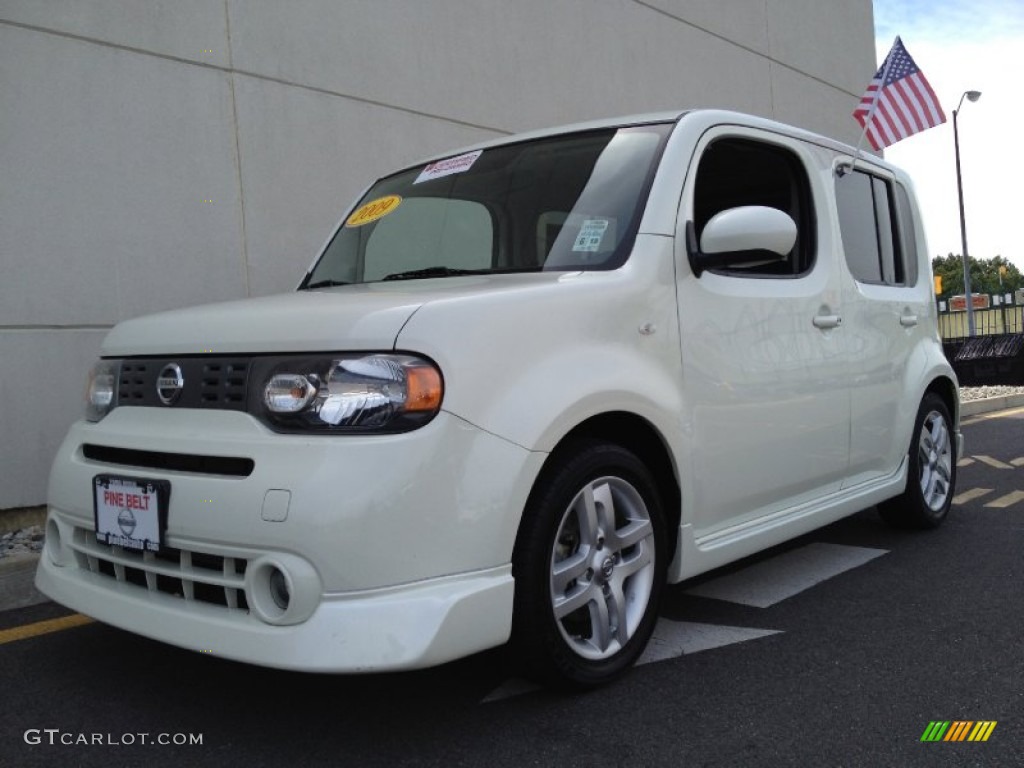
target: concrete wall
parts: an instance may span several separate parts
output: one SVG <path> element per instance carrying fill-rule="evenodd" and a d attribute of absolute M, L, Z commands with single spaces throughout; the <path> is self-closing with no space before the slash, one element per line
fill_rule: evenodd
<path fill-rule="evenodd" d="M 0 0 L 0 509 L 43 502 L 49 463 L 68 424 L 80 416 L 85 376 L 106 329 L 121 320 L 154 310 L 292 289 L 352 197 L 372 178 L 425 155 L 506 133 L 597 117 L 691 106 L 719 106 L 765 115 L 848 140 L 857 139 L 851 112 L 875 67 L 871 0 L 187 0 Z"/>

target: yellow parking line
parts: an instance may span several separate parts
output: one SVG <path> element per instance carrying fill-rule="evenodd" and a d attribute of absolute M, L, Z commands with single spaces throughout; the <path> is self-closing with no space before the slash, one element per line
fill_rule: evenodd
<path fill-rule="evenodd" d="M 73 614 L 68 616 L 19 626 L 4 630 L 0 630 L 0 645 L 7 643 L 73 628 L 95 622 L 92 618 L 79 614 Z"/>
<path fill-rule="evenodd" d="M 984 505 L 986 508 L 1005 508 L 1011 506 L 1024 499 L 1024 492 L 1020 491 L 1014 491 Z"/>
<path fill-rule="evenodd" d="M 1001 469 L 1012 469 L 1013 467 L 1001 461 L 985 455 L 975 455 L 974 458 L 994 468 Z"/>
<path fill-rule="evenodd" d="M 961 505 L 975 499 L 986 495 L 994 491 L 993 489 L 983 488 L 975 488 L 964 492 L 954 497 L 952 501 L 953 504 Z"/>

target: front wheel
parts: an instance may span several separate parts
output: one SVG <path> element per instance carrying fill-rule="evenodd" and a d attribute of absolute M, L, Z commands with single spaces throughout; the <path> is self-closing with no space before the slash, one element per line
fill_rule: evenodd
<path fill-rule="evenodd" d="M 927 529 L 938 527 L 947 517 L 954 493 L 956 477 L 956 462 L 952 424 L 949 412 L 943 400 L 933 393 L 927 393 L 922 401 L 916 419 L 908 456 L 909 460 L 907 487 L 902 495 L 879 504 L 878 509 L 883 519 L 893 527 Z"/>
<path fill-rule="evenodd" d="M 643 651 L 657 621 L 657 609 L 667 567 L 663 515 L 657 486 L 646 468 L 633 453 L 616 444 L 588 441 L 566 447 L 553 457 L 530 497 L 513 556 L 513 573 L 516 580 L 513 643 L 529 674 L 547 681 L 585 688 L 606 683 L 630 667 Z"/>

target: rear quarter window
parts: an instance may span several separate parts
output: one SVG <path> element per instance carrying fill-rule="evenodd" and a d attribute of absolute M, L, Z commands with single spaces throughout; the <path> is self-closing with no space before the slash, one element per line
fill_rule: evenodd
<path fill-rule="evenodd" d="M 917 283 L 918 275 L 913 217 L 908 193 L 901 184 L 861 171 L 851 171 L 837 178 L 835 183 L 836 199 L 842 242 L 847 265 L 856 281 L 864 283 L 897 286 L 912 286 Z"/>

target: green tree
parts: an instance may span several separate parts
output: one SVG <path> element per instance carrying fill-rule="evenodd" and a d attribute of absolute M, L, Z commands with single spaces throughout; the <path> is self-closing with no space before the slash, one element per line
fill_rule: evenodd
<path fill-rule="evenodd" d="M 972 292 L 994 294 L 1012 293 L 1024 285 L 1024 277 L 1016 266 L 1000 255 L 989 259 L 969 258 Z M 963 263 L 960 256 L 951 253 L 944 257 L 935 257 L 932 262 L 933 273 L 942 278 L 942 298 L 946 298 L 964 293 L 963 272 Z"/>

